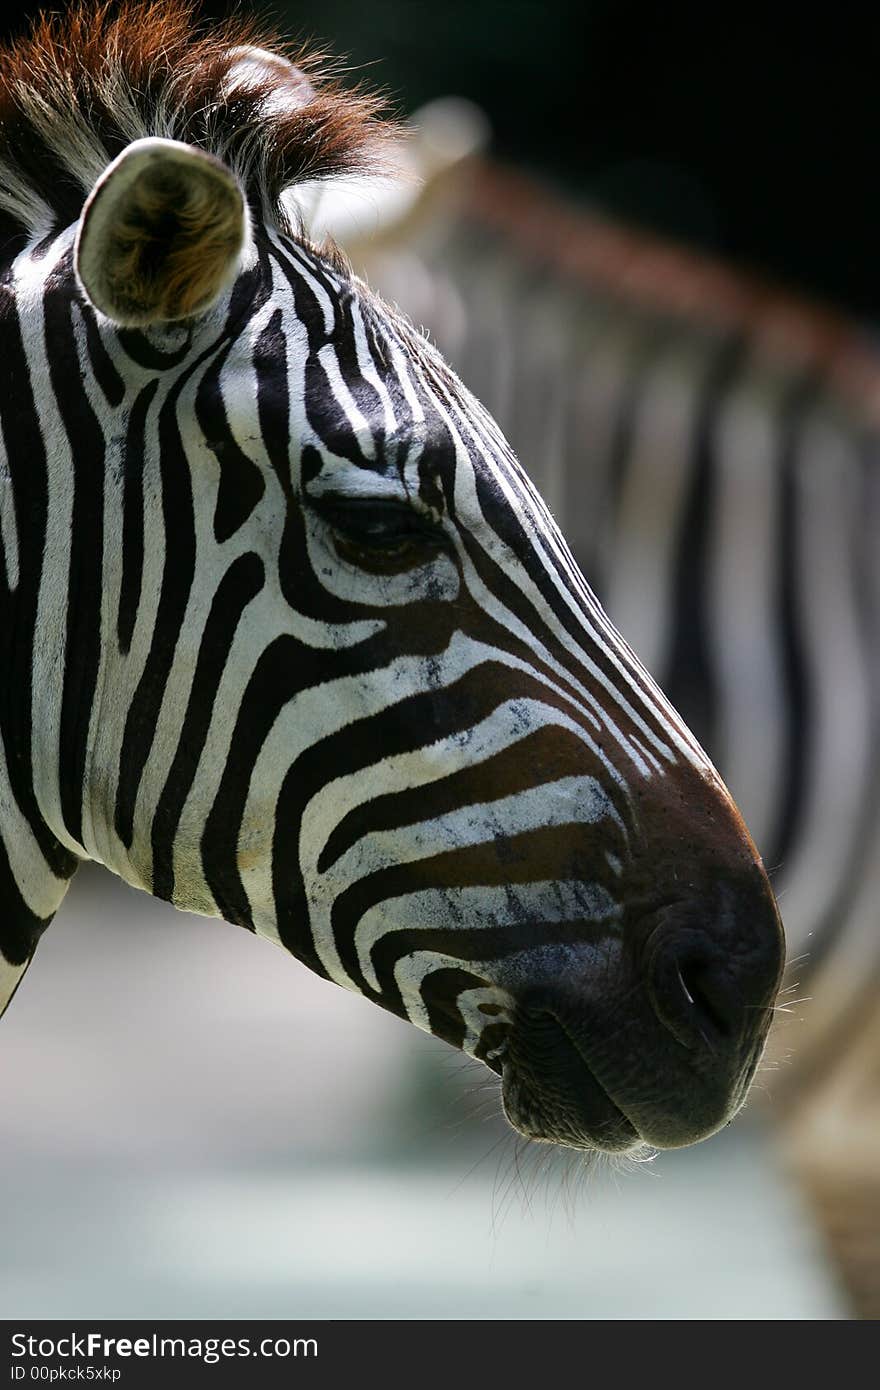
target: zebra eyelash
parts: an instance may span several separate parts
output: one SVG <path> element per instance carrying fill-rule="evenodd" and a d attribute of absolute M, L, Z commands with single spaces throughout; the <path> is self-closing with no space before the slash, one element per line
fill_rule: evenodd
<path fill-rule="evenodd" d="M 439 518 L 435 514 L 417 511 L 410 503 L 397 498 L 366 496 L 353 497 L 337 493 L 326 493 L 318 497 L 309 497 L 308 506 L 333 533 L 337 549 L 344 559 L 351 559 L 367 568 L 376 568 L 384 572 L 395 568 L 408 569 L 427 563 L 436 555 L 451 548 Z"/>

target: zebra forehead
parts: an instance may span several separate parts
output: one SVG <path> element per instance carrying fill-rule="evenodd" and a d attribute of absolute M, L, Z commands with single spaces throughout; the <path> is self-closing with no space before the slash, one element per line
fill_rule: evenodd
<path fill-rule="evenodd" d="M 0 213 L 31 235 L 45 235 L 77 218 L 89 189 L 111 159 L 132 141 L 150 136 L 181 140 L 226 161 L 266 215 L 283 227 L 287 221 L 280 195 L 296 182 L 336 174 L 380 170 L 394 126 L 380 117 L 380 101 L 362 90 L 342 87 L 330 73 L 322 53 L 289 46 L 258 20 L 238 14 L 205 30 L 190 0 L 124 0 L 113 8 L 86 0 L 61 14 L 41 14 L 28 33 L 0 51 Z M 243 53 L 258 55 L 249 64 Z"/>

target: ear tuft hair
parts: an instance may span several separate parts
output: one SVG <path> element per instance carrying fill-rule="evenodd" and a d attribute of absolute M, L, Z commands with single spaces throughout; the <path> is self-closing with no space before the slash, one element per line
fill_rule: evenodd
<path fill-rule="evenodd" d="M 240 12 L 212 25 L 199 21 L 196 0 L 75 0 L 60 13 L 40 15 L 29 34 L 0 49 L 0 215 L 40 238 L 75 222 L 100 171 L 131 141 L 152 137 L 172 139 L 210 153 L 231 168 L 252 205 L 285 228 L 282 192 L 298 182 L 351 173 L 384 172 L 397 128 L 379 117 L 381 102 L 365 91 L 342 86 L 321 52 L 290 48 L 283 40 Z"/>

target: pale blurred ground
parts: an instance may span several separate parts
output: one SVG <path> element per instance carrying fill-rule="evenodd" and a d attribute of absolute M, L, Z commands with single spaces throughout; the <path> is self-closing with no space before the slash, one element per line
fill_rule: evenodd
<path fill-rule="evenodd" d="M 778 1165 L 754 1108 L 720 1138 L 625 1171 L 539 1170 L 545 1151 L 520 1155 L 521 1181 L 516 1180 L 514 1142 L 498 1119 L 493 1078 L 438 1042 L 315 977 L 282 952 L 226 924 L 185 916 L 126 887 L 101 870 L 85 869 L 80 874 L 0 1028 L 0 1181 L 5 1198 L 0 1256 L 0 1318 L 332 1317 L 337 1318 L 829 1319 L 848 1315 L 803 1204 Z"/>

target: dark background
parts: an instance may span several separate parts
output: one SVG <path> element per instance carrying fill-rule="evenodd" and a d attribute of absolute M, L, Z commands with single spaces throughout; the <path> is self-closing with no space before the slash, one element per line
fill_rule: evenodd
<path fill-rule="evenodd" d="M 404 112 L 435 95 L 462 94 L 482 105 L 493 125 L 496 152 L 637 224 L 653 227 L 828 301 L 836 302 L 869 321 L 880 320 L 880 200 L 877 193 L 880 134 L 880 9 L 851 3 L 830 7 L 636 3 L 632 0 L 283 0 L 259 7 L 289 33 L 314 35 L 350 57 Z M 38 3 L 8 7 L 0 26 L 9 33 Z M 228 5 L 212 0 L 202 7 L 209 16 L 226 13 Z"/>

